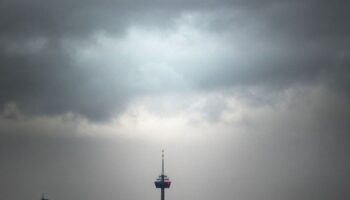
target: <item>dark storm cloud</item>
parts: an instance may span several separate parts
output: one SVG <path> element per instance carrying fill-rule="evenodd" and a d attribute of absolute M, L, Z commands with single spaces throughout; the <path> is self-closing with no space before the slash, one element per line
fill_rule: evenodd
<path fill-rule="evenodd" d="M 223 20 L 225 24 L 211 27 L 223 31 L 228 31 L 228 34 L 232 34 L 232 39 L 238 35 L 234 34 L 242 30 L 247 37 L 239 37 L 243 42 L 239 43 L 241 56 L 237 58 L 229 59 L 221 61 L 219 66 L 207 72 L 203 72 L 203 76 L 199 77 L 199 82 L 206 87 L 216 85 L 226 85 L 267 84 L 271 86 L 275 85 L 289 87 L 291 83 L 314 81 L 318 79 L 322 81 L 327 81 L 336 80 L 340 82 L 348 81 L 349 69 L 349 54 L 350 50 L 348 45 L 349 41 L 349 26 L 348 15 L 349 2 L 341 1 L 334 2 L 320 1 L 276 1 L 257 6 L 242 6 L 242 10 L 228 20 Z M 213 24 L 219 24 L 220 19 L 213 20 Z M 236 45 L 234 40 L 232 40 L 232 46 Z"/>
<path fill-rule="evenodd" d="M 87 1 L 2 1 L 0 5 L 1 12 L 0 23 L 0 72 L 1 87 L 0 103 L 3 107 L 9 103 L 15 103 L 23 113 L 53 115 L 72 112 L 93 120 L 103 120 L 108 118 L 116 111 L 122 111 L 125 106 L 134 96 L 152 91 L 152 89 L 136 86 L 132 82 L 138 81 L 136 77 L 137 72 L 132 64 L 128 63 L 101 68 L 97 66 L 78 66 L 72 60 L 72 50 L 67 49 L 67 41 L 93 42 L 92 35 L 97 32 L 104 31 L 121 38 L 128 27 L 135 25 L 166 29 L 175 26 L 174 19 L 185 13 L 196 12 L 201 16 L 210 13 L 214 18 L 204 30 L 216 32 L 225 32 L 229 41 L 237 35 L 247 34 L 247 38 L 241 42 L 241 56 L 238 58 L 212 62 L 205 64 L 209 70 L 201 70 L 201 66 L 179 70 L 180 74 L 192 82 L 194 86 L 206 89 L 247 85 L 260 85 L 289 87 L 293 83 L 313 81 L 330 81 L 337 88 L 347 89 L 343 86 L 348 84 L 349 64 L 349 25 L 347 9 L 350 3 L 345 1 L 229 1 L 98 1 L 91 0 Z"/>
<path fill-rule="evenodd" d="M 192 110 L 187 108 L 183 109 L 182 104 L 187 105 L 189 100 L 180 95 L 182 103 L 176 105 L 177 98 L 165 99 L 170 110 L 185 110 L 185 115 L 202 115 L 206 130 L 201 129 L 201 123 L 191 124 L 191 131 L 199 132 L 201 141 L 187 139 L 197 134 L 178 132 L 187 136 L 185 140 L 173 140 L 166 145 L 170 158 L 167 166 L 175 187 L 167 193 L 170 199 L 348 199 L 349 172 L 349 125 L 350 45 L 350 2 L 345 0 L 326 1 L 250 0 L 181 0 L 177 1 L 111 0 L 1 0 L 0 5 L 0 111 L 0 199 L 38 199 L 42 192 L 47 192 L 49 197 L 54 200 L 73 199 L 154 199 L 159 197 L 151 184 L 158 172 L 159 145 L 151 139 L 126 139 L 121 136 L 114 140 L 106 139 L 92 134 L 106 131 L 103 125 L 88 122 L 104 122 L 123 111 L 138 96 L 150 96 L 154 107 L 153 112 L 166 119 L 169 114 L 163 114 L 158 95 L 186 90 L 201 97 Z M 194 48 L 206 55 L 163 64 L 149 62 L 141 69 L 136 65 L 138 57 L 133 54 L 140 46 L 132 47 L 127 58 L 105 49 L 99 49 L 99 33 L 122 42 L 128 37 L 129 29 L 136 27 L 146 32 L 156 30 L 166 35 L 177 30 L 186 15 L 194 16 L 195 22 L 187 24 L 206 37 L 199 43 L 207 43 L 211 39 L 225 50 L 215 54 L 217 50 Z M 225 111 L 231 116 L 234 124 L 227 124 L 221 120 Z M 236 99 L 239 105 L 227 105 L 227 95 Z M 100 50 L 109 56 L 93 55 Z M 108 131 L 119 132 L 112 127 Z M 211 92 L 221 94 L 210 96 Z M 135 35 L 141 37 L 143 33 Z"/>
<path fill-rule="evenodd" d="M 53 47 L 45 50 L 38 55 L 25 56 L 19 55 L 2 56 L 1 79 L 1 104 L 4 105 L 10 102 L 15 103 L 26 113 L 31 113 L 38 114 L 42 112 L 49 115 L 67 111 L 77 112 L 90 117 L 94 116 L 103 118 L 109 108 L 102 108 L 103 107 L 111 104 L 105 101 L 110 101 L 109 92 L 103 89 L 109 86 L 98 85 L 100 83 L 91 83 L 95 79 L 100 80 L 105 79 L 105 74 L 101 75 L 96 73 L 92 74 L 87 70 L 81 70 L 73 67 L 67 62 L 68 56 L 64 55 L 63 50 L 58 50 Z M 123 91 L 118 90 L 118 94 L 112 97 L 117 101 L 123 102 L 122 97 Z M 99 102 L 104 114 L 100 115 L 101 111 L 94 109 L 93 103 Z M 113 77 L 118 79 L 118 76 Z M 99 87 L 103 87 L 101 90 Z M 118 95 L 121 97 L 118 99 Z"/>

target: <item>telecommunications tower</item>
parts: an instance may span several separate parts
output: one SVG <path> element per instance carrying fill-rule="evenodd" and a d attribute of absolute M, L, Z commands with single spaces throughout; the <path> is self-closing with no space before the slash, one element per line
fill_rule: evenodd
<path fill-rule="evenodd" d="M 162 150 L 162 173 L 157 179 L 154 183 L 155 183 L 156 188 L 160 188 L 161 190 L 161 200 L 165 200 L 165 188 L 170 188 L 171 182 L 168 177 L 164 174 L 164 150 Z"/>

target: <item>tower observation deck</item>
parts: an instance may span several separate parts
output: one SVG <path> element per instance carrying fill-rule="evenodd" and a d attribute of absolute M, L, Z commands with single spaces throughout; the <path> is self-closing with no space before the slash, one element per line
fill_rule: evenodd
<path fill-rule="evenodd" d="M 168 177 L 164 174 L 164 150 L 162 150 L 162 174 L 158 177 L 154 183 L 155 183 L 156 188 L 160 188 L 161 190 L 161 200 L 165 200 L 165 188 L 170 188 L 171 182 Z"/>

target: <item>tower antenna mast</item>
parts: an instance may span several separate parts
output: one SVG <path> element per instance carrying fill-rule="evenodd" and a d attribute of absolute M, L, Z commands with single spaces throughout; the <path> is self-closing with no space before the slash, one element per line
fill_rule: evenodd
<path fill-rule="evenodd" d="M 162 175 L 164 175 L 164 148 L 162 151 Z"/>

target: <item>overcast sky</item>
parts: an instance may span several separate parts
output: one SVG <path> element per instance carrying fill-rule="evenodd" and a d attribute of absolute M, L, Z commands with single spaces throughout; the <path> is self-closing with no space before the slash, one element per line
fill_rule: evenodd
<path fill-rule="evenodd" d="M 44 192 L 51 200 L 155 200 L 161 196 L 152 183 L 160 173 L 161 148 L 166 151 L 166 173 L 174 183 L 165 195 L 168 200 L 296 200 L 337 200 L 350 198 L 350 102 L 350 2 L 346 0 L 320 1 L 302 0 L 148 0 L 1 0 L 0 6 L 0 200 L 38 200 Z"/>

